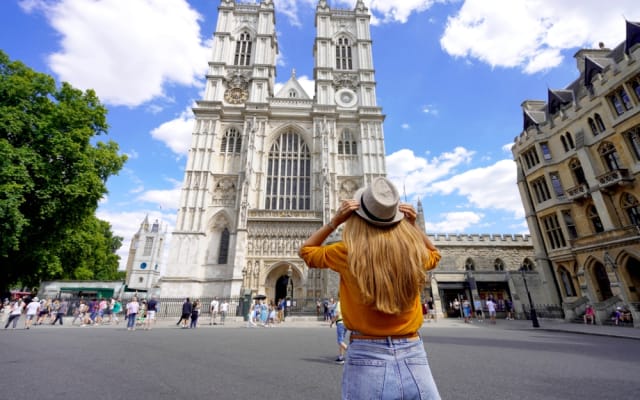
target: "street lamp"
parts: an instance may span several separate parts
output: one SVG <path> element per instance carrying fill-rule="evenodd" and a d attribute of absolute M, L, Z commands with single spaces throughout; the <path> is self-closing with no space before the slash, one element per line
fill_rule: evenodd
<path fill-rule="evenodd" d="M 528 298 L 530 307 L 530 313 L 532 322 L 532 326 L 535 328 L 539 328 L 540 326 L 537 318 L 537 314 L 534 305 L 532 301 L 532 298 L 528 288 L 525 272 L 526 272 L 526 268 L 523 264 L 520 269 L 524 283 Z"/>

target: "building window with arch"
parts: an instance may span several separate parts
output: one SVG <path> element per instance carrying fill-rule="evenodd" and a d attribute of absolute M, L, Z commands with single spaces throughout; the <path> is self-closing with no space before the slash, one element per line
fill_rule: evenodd
<path fill-rule="evenodd" d="M 292 89 L 291 89 L 288 94 L 288 97 L 291 98 L 297 98 L 298 96 L 296 91 Z"/>
<path fill-rule="evenodd" d="M 341 37 L 337 39 L 336 50 L 336 69 L 341 70 L 353 70 L 352 59 L 352 48 L 349 39 L 345 37 Z"/>
<path fill-rule="evenodd" d="M 590 205 L 587 209 L 587 215 L 590 221 L 591 221 L 592 227 L 595 233 L 599 233 L 604 231 L 604 227 L 602 223 L 598 213 L 594 205 Z"/>
<path fill-rule="evenodd" d="M 357 144 L 353 137 L 351 131 L 345 128 L 342 133 L 341 137 L 338 143 L 338 154 L 349 155 L 357 155 Z"/>
<path fill-rule="evenodd" d="M 467 258 L 465 262 L 465 267 L 464 265 L 465 271 L 475 271 L 475 265 L 473 259 L 469 258 Z"/>
<path fill-rule="evenodd" d="M 599 133 L 594 120 L 590 117 L 589 119 L 588 117 L 588 123 L 591 131 L 594 136 L 597 136 L 598 134 Z"/>
<path fill-rule="evenodd" d="M 622 194 L 621 201 L 621 208 L 624 210 L 631 225 L 640 226 L 640 204 L 635 196 L 627 192 Z"/>
<path fill-rule="evenodd" d="M 556 214 L 552 214 L 542 218 L 541 222 L 549 244 L 552 249 L 556 249 L 566 247 L 566 242 Z"/>
<path fill-rule="evenodd" d="M 265 208 L 272 210 L 309 210 L 311 206 L 311 158 L 309 149 L 299 134 L 289 130 L 277 138 L 270 148 L 267 168 L 266 191 Z"/>
<path fill-rule="evenodd" d="M 494 262 L 494 270 L 497 271 L 504 271 L 505 269 L 505 265 L 503 261 L 501 259 L 497 258 Z"/>
<path fill-rule="evenodd" d="M 623 134 L 626 139 L 634 157 L 636 161 L 640 161 L 640 126 L 636 126 Z"/>
<path fill-rule="evenodd" d="M 247 32 L 242 32 L 236 42 L 235 54 L 234 59 L 234 65 L 239 66 L 250 66 L 252 46 L 251 35 Z"/>
<path fill-rule="evenodd" d="M 566 297 L 572 297 L 576 296 L 575 288 L 573 284 L 573 280 L 570 273 L 562 265 L 559 269 L 560 280 L 561 280 Z"/>
<path fill-rule="evenodd" d="M 602 158 L 604 164 L 608 169 L 610 171 L 618 170 L 621 169 L 621 163 L 617 152 L 615 147 L 612 143 L 608 142 L 603 142 L 598 149 L 599 154 Z"/>
<path fill-rule="evenodd" d="M 630 98 L 622 86 L 612 94 L 608 98 L 611 104 L 614 108 L 618 116 L 622 115 L 625 112 L 633 108 Z"/>
<path fill-rule="evenodd" d="M 222 138 L 221 145 L 221 153 L 234 153 L 241 154 L 242 140 L 239 131 L 235 128 L 231 128 L 227 130 Z"/>
<path fill-rule="evenodd" d="M 598 113 L 595 113 L 594 118 L 595 116 L 595 120 L 599 133 L 600 133 L 604 132 L 606 129 L 605 125 L 601 117 Z"/>
<path fill-rule="evenodd" d="M 570 161 L 569 166 L 573 174 L 575 181 L 577 185 L 585 184 L 586 185 L 587 183 L 585 175 L 580 163 L 579 160 L 574 158 Z"/>
<path fill-rule="evenodd" d="M 525 271 L 526 272 L 533 272 L 534 270 L 534 265 L 532 261 L 528 258 L 525 258 L 521 266 L 521 270 Z"/>
<path fill-rule="evenodd" d="M 538 155 L 536 150 L 534 146 L 522 153 L 522 156 L 528 169 L 532 168 L 540 163 Z"/>
<path fill-rule="evenodd" d="M 228 260 L 230 240 L 230 234 L 229 229 L 225 227 L 221 233 L 219 246 L 218 259 L 218 264 L 227 264 Z"/>
<path fill-rule="evenodd" d="M 571 133 L 567 131 L 564 136 L 566 139 L 567 144 L 570 149 L 574 149 L 575 147 L 575 146 Z"/>

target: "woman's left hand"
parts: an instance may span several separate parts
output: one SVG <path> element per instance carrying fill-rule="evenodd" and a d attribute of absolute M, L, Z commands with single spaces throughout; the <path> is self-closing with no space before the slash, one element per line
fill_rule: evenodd
<path fill-rule="evenodd" d="M 417 219 L 417 214 L 415 210 L 412 205 L 404 203 L 400 203 L 399 206 L 399 211 L 403 213 L 405 218 L 410 223 L 415 226 L 416 217 Z"/>

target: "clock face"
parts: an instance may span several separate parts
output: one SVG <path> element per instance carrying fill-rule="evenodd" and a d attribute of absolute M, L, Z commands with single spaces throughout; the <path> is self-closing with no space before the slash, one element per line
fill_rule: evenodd
<path fill-rule="evenodd" d="M 356 105 L 358 101 L 356 93 L 349 89 L 344 88 L 337 91 L 335 95 L 335 99 L 338 106 L 346 108 L 351 108 Z"/>
<path fill-rule="evenodd" d="M 146 269 L 147 265 L 144 261 L 143 263 L 140 264 L 140 268 L 142 269 Z"/>
<path fill-rule="evenodd" d="M 224 97 L 225 101 L 231 104 L 239 104 L 243 103 L 247 100 L 248 96 L 248 91 L 238 88 L 231 88 L 226 91 Z"/>

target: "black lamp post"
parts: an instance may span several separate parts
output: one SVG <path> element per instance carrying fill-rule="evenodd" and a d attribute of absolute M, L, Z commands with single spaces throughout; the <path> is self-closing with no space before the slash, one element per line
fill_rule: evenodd
<path fill-rule="evenodd" d="M 522 275 L 525 287 L 527 294 L 530 307 L 530 313 L 532 322 L 532 326 L 535 328 L 539 328 L 540 326 L 537 318 L 537 314 L 534 305 L 532 301 L 532 298 L 528 288 L 526 277 L 525 272 L 526 274 L 526 269 L 524 265 L 520 267 L 520 271 Z"/>

